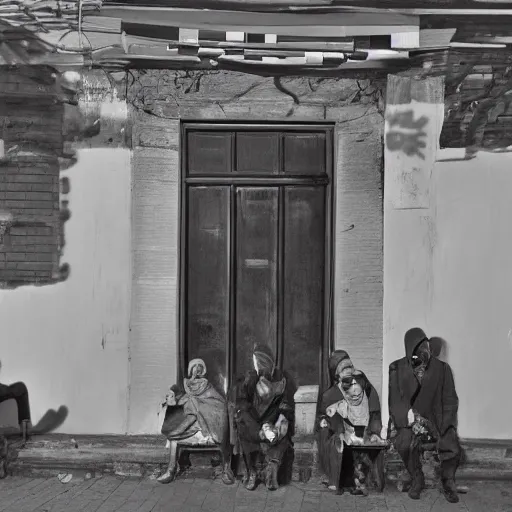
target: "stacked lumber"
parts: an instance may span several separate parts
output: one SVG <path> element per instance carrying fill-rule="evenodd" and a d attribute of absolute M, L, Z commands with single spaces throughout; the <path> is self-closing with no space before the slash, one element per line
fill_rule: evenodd
<path fill-rule="evenodd" d="M 424 60 L 438 72 L 447 62 L 446 55 L 451 49 L 486 52 L 490 49 L 507 49 L 512 42 L 512 5 L 486 0 L 465 0 L 463 6 L 448 0 L 417 1 L 387 0 L 376 2 L 365 0 L 341 1 L 333 0 L 272 1 L 262 0 L 203 0 L 192 4 L 178 0 L 148 0 L 142 5 L 135 0 L 113 2 L 105 0 L 99 16 L 111 20 L 111 29 L 118 22 L 122 41 L 95 55 L 107 66 L 109 59 L 129 61 L 131 66 L 138 67 L 145 61 L 156 67 L 212 67 L 262 74 L 342 74 L 346 72 L 380 70 L 390 72 L 412 65 L 421 66 Z"/>
<path fill-rule="evenodd" d="M 132 67 L 167 67 L 173 69 L 228 69 L 251 73 L 274 75 L 290 74 L 327 76 L 371 72 L 392 72 L 427 62 L 433 73 L 442 73 L 447 61 L 447 53 L 454 50 L 485 54 L 494 49 L 508 51 L 512 41 L 512 4 L 490 0 L 465 0 L 461 2 L 446 0 L 294 0 L 128 0 L 113 2 L 105 0 L 0 0 L 0 21 L 14 28 L 23 28 L 36 34 L 47 47 L 49 59 L 71 67 L 86 64 L 110 69 L 124 69 Z M 23 44 L 23 38 L 4 30 L 1 36 L 4 48 L 0 55 L 4 63 L 15 62 L 20 48 L 6 50 L 17 37 Z M 29 61 L 34 61 L 36 55 L 30 54 Z"/>

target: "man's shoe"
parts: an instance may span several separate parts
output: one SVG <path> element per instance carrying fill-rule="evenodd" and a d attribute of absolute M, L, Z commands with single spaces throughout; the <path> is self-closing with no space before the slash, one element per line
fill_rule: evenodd
<path fill-rule="evenodd" d="M 221 479 L 224 484 L 226 485 L 230 485 L 234 484 L 236 480 L 234 474 L 229 465 L 230 464 L 225 464 L 223 470 Z"/>
<path fill-rule="evenodd" d="M 459 503 L 459 498 L 454 480 L 450 479 L 442 481 L 442 491 L 446 499 L 450 503 Z"/>
<path fill-rule="evenodd" d="M 250 470 L 249 475 L 247 481 L 245 485 L 246 489 L 252 491 L 256 489 L 257 485 L 257 475 L 255 470 L 253 469 L 254 470 Z"/>
<path fill-rule="evenodd" d="M 162 484 L 166 484 L 170 483 L 175 480 L 176 474 L 176 469 L 170 470 L 169 469 L 163 474 L 157 478 L 157 482 L 161 483 Z"/>
<path fill-rule="evenodd" d="M 358 496 L 368 496 L 369 494 L 369 492 L 366 486 L 364 485 L 357 485 L 357 483 L 355 487 L 351 489 L 351 495 Z"/>
<path fill-rule="evenodd" d="M 266 468 L 266 479 L 265 481 L 267 489 L 272 491 L 277 490 L 279 486 L 277 480 L 278 466 L 278 462 L 274 461 L 269 461 Z"/>
<path fill-rule="evenodd" d="M 417 500 L 420 498 L 421 492 L 425 486 L 425 482 L 423 473 L 419 473 L 414 476 L 411 486 L 408 492 L 408 496 L 412 499 Z"/>

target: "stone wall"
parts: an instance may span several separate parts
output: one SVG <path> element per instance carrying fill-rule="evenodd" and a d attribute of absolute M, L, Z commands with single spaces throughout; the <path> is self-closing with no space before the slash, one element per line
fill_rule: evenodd
<path fill-rule="evenodd" d="M 383 246 L 382 179 L 383 83 L 342 79 L 298 78 L 274 79 L 227 72 L 149 70 L 128 73 L 127 101 L 133 118 L 133 220 L 132 235 L 133 269 L 130 356 L 131 372 L 130 395 L 130 433 L 154 432 L 158 429 L 155 408 L 164 389 L 177 379 L 178 355 L 178 278 L 180 161 L 179 156 L 179 136 L 180 120 L 228 121 L 333 122 L 335 126 L 335 178 L 334 303 L 333 314 L 334 336 L 331 346 L 348 350 L 357 365 L 364 370 L 380 392 L 382 376 L 382 300 Z M 317 390 L 300 393 L 300 415 L 304 417 L 303 433 L 311 432 Z"/>

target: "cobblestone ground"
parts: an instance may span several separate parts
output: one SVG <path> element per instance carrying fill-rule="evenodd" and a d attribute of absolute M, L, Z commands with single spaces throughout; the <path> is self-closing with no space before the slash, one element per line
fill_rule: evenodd
<path fill-rule="evenodd" d="M 125 479 L 114 477 L 104 477 L 87 480 L 77 479 L 64 484 L 57 479 L 10 477 L 0 481 L 0 512 L 7 512 L 180 512 L 318 512 L 376 512 L 380 511 L 405 512 L 411 511 L 426 512 L 458 511 L 473 512 L 512 512 L 512 482 L 474 482 L 469 484 L 469 492 L 462 496 L 459 504 L 448 504 L 438 490 L 427 489 L 419 502 L 410 500 L 407 495 L 390 488 L 380 495 L 371 495 L 367 498 L 348 495 L 336 496 L 326 490 L 310 485 L 291 484 L 274 492 L 267 492 L 263 485 L 253 492 L 249 492 L 240 484 L 225 486 L 219 480 L 196 479 L 179 479 L 171 485 L 161 485 L 153 480 Z"/>

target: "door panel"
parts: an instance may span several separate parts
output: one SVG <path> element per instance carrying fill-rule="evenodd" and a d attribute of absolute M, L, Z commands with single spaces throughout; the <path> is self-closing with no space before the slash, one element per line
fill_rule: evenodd
<path fill-rule="evenodd" d="M 284 194 L 285 201 L 284 208 L 284 322 L 283 359 L 289 372 L 296 378 L 298 385 L 318 384 L 319 380 L 320 351 L 322 342 L 325 241 L 325 192 L 323 188 L 301 187 L 286 187 Z"/>
<path fill-rule="evenodd" d="M 192 125 L 184 130 L 187 152 L 183 160 L 184 212 L 187 216 L 184 226 L 185 247 L 182 260 L 185 291 L 182 319 L 182 368 L 186 371 L 186 361 L 196 357 L 205 358 L 211 383 L 220 391 L 237 376 L 252 368 L 252 350 L 255 343 L 267 343 L 273 350 L 281 367 L 291 373 L 299 385 L 319 384 L 326 335 L 330 332 L 323 324 L 329 316 L 325 308 L 327 235 L 330 223 L 327 217 L 330 185 L 332 167 L 326 155 L 332 144 L 332 131 L 292 126 L 288 131 L 283 128 L 223 125 L 217 127 Z M 243 186 L 236 179 L 237 174 L 246 180 Z M 323 185 L 318 182 L 319 174 L 324 178 Z"/>
<path fill-rule="evenodd" d="M 294 175 L 313 175 L 324 174 L 326 171 L 326 145 L 325 134 L 316 134 L 306 133 L 304 134 L 286 134 L 284 137 L 284 173 Z"/>
<path fill-rule="evenodd" d="M 224 378 L 226 374 L 226 352 L 229 342 L 229 233 L 228 229 L 229 217 L 229 186 L 222 187 L 189 187 L 188 192 L 188 201 L 187 296 L 186 337 L 188 348 L 188 359 L 199 357 L 204 359 L 207 366 L 209 377 L 218 390 L 224 389 Z"/>
<path fill-rule="evenodd" d="M 233 134 L 230 132 L 198 132 L 189 132 L 187 139 L 188 156 L 188 173 L 192 175 L 199 174 L 204 175 L 229 174 L 232 170 L 232 154 Z"/>
<path fill-rule="evenodd" d="M 266 174 L 278 174 L 280 169 L 279 152 L 279 133 L 255 132 L 241 132 L 236 134 L 237 167 L 237 171 L 242 173 L 247 172 Z"/>
<path fill-rule="evenodd" d="M 251 367 L 251 352 L 255 343 L 264 343 L 269 345 L 275 353 L 277 346 L 277 267 L 278 187 L 266 188 L 250 188 L 244 187 L 237 190 L 237 216 L 236 286 L 236 340 L 235 344 L 236 358 L 235 368 L 240 372 Z"/>

